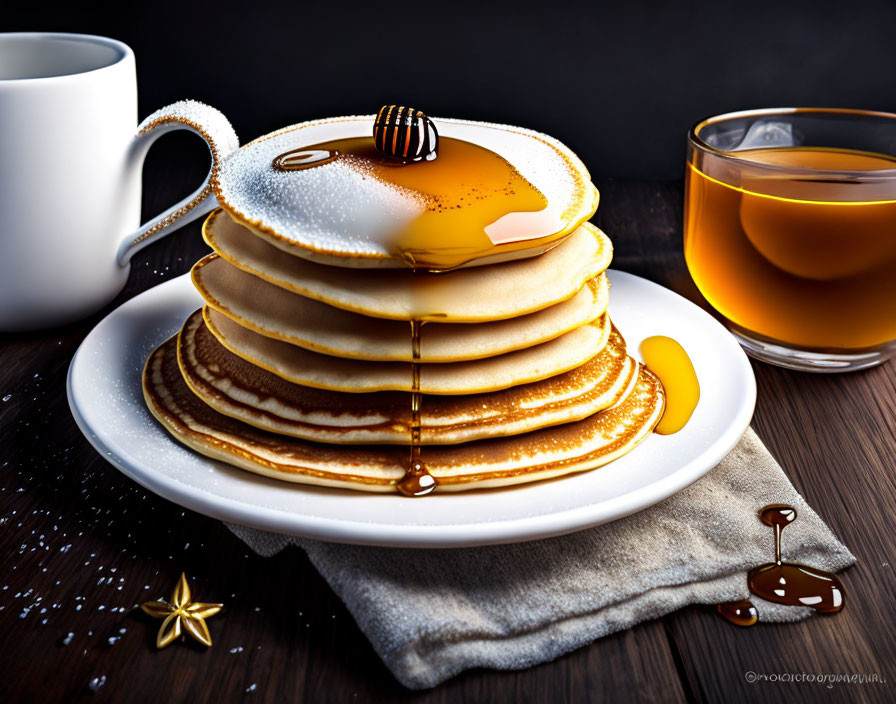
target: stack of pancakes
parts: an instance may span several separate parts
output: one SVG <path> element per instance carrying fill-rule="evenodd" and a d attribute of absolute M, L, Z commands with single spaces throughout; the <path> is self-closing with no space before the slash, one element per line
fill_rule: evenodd
<path fill-rule="evenodd" d="M 613 255 L 610 240 L 592 224 L 580 224 L 539 255 L 437 273 L 341 264 L 334 256 L 321 263 L 320 250 L 283 241 L 226 205 L 226 193 L 217 193 L 223 206 L 204 223 L 203 234 L 214 253 L 195 264 L 191 278 L 206 304 L 190 316 L 178 334 L 151 353 L 144 375 L 144 391 L 150 410 L 176 438 L 201 453 L 257 473 L 289 481 L 392 493 L 409 471 L 409 442 L 415 422 L 419 422 L 419 455 L 440 492 L 517 484 L 595 468 L 624 455 L 652 431 L 663 412 L 664 394 L 660 381 L 627 354 L 624 340 L 607 315 L 609 287 L 605 272 Z M 410 321 L 418 321 L 419 340 L 413 345 Z M 412 414 L 412 394 L 419 393 L 419 414 Z"/>

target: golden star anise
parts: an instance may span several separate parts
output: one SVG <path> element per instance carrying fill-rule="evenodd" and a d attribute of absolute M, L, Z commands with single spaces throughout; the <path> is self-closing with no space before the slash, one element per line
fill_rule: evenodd
<path fill-rule="evenodd" d="M 205 619 L 211 617 L 222 609 L 223 605 L 195 602 L 191 602 L 191 593 L 184 573 L 182 573 L 169 602 L 161 600 L 147 602 L 141 605 L 141 609 L 152 617 L 164 619 L 156 639 L 157 648 L 163 648 L 183 635 L 184 630 L 195 639 L 207 646 L 213 645 Z"/>

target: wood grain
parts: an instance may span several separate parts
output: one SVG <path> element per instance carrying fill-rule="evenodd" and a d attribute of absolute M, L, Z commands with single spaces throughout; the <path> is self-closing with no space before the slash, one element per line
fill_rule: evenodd
<path fill-rule="evenodd" d="M 857 556 L 858 564 L 843 575 L 849 601 L 843 613 L 795 624 L 736 629 L 705 608 L 690 608 L 601 640 L 550 663 L 519 672 L 471 671 L 427 692 L 408 692 L 393 680 L 343 606 L 297 548 L 265 560 L 252 554 L 223 525 L 156 497 L 119 474 L 92 449 L 73 424 L 65 396 L 65 373 L 74 350 L 102 313 L 84 322 L 50 332 L 0 337 L 0 431 L 0 702 L 67 701 L 95 696 L 107 701 L 257 701 L 722 702 L 893 701 L 893 685 L 747 683 L 745 673 L 875 673 L 896 681 L 896 582 L 893 572 L 896 525 L 896 372 L 893 365 L 842 376 L 815 376 L 754 364 L 760 392 L 754 426 L 799 490 Z M 681 253 L 681 183 L 604 182 L 597 223 L 614 239 L 615 267 L 651 278 L 704 305 L 686 272 Z M 132 607 L 148 598 L 167 597 L 181 570 L 187 571 L 196 599 L 225 602 L 225 611 L 208 621 L 215 644 L 211 649 L 179 644 L 157 652 L 152 645 L 159 624 Z M 137 256 L 128 286 L 116 303 L 182 273 L 206 251 L 195 223 Z M 154 212 L 188 190 L 204 168 L 195 146 L 175 142 L 163 158 L 183 160 L 174 171 L 159 157 L 148 175 L 147 212 Z M 88 683 L 104 675 L 105 683 L 94 695 Z"/>

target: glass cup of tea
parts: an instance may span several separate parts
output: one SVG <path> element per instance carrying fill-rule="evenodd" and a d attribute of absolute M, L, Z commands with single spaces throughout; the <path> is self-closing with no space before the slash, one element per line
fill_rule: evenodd
<path fill-rule="evenodd" d="M 783 108 L 730 113 L 702 120 L 689 131 L 684 216 L 684 247 L 687 266 L 697 286 L 750 356 L 791 369 L 827 372 L 856 370 L 879 364 L 896 355 L 896 114 L 845 109 Z"/>

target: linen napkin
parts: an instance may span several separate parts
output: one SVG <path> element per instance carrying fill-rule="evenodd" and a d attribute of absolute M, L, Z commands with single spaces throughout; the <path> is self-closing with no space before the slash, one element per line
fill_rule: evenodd
<path fill-rule="evenodd" d="M 747 598 L 746 571 L 774 559 L 774 531 L 757 520 L 757 510 L 770 503 L 789 503 L 798 510 L 798 519 L 784 530 L 783 551 L 787 560 L 837 572 L 856 560 L 799 494 L 750 428 L 735 449 L 703 478 L 664 502 L 617 521 L 564 536 L 524 543 L 461 549 L 403 549 L 351 546 L 293 538 L 229 524 L 229 528 L 259 554 L 269 556 L 292 544 L 300 546 L 348 608 L 382 659 L 400 682 L 413 690 L 431 687 L 468 668 L 520 669 L 550 660 L 601 637 L 692 604 L 713 604 Z M 796 621 L 814 613 L 807 607 L 784 607 L 751 596 L 763 621 Z"/>

